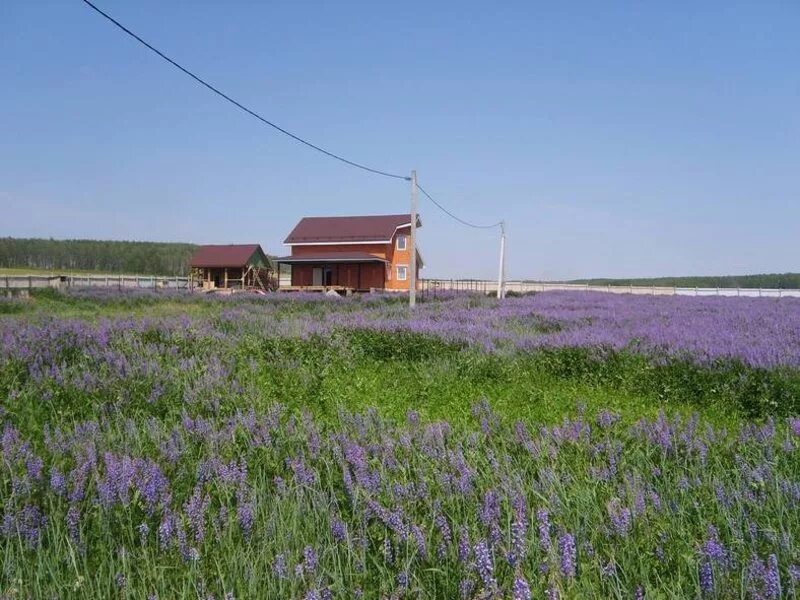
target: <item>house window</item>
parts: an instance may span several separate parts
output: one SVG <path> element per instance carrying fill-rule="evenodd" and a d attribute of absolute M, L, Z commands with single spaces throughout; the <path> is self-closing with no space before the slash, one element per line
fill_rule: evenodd
<path fill-rule="evenodd" d="M 396 249 L 402 251 L 406 250 L 407 248 L 407 236 L 403 234 L 399 234 L 397 237 L 396 245 Z"/>
<path fill-rule="evenodd" d="M 408 276 L 407 269 L 408 269 L 406 265 L 398 265 L 396 268 L 397 276 L 397 280 L 399 281 L 403 281 L 407 280 L 407 274 Z"/>

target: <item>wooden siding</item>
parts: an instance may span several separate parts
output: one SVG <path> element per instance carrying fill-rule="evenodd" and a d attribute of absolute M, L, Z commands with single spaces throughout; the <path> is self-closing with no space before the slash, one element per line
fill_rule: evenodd
<path fill-rule="evenodd" d="M 380 263 L 335 263 L 327 265 L 314 265 L 310 264 L 292 265 L 291 286 L 313 286 L 313 268 L 322 268 L 330 271 L 330 282 L 325 282 L 323 270 L 323 285 L 348 287 L 359 290 L 384 289 L 384 265 Z"/>
<path fill-rule="evenodd" d="M 401 234 L 410 237 L 410 226 L 398 231 L 390 244 L 343 244 L 321 245 L 292 245 L 292 256 L 298 257 L 315 255 L 321 253 L 333 253 L 364 252 L 385 260 L 388 263 L 331 263 L 326 266 L 331 269 L 330 283 L 326 284 L 323 277 L 323 285 L 337 285 L 361 290 L 382 289 L 401 291 L 409 289 L 411 264 L 410 239 L 408 239 L 406 250 L 396 250 L 396 235 Z M 317 264 L 297 264 L 292 266 L 291 286 L 313 286 L 313 267 L 327 267 L 322 263 Z M 409 270 L 406 280 L 398 282 L 396 274 L 398 265 L 406 265 Z M 419 283 L 419 269 L 417 269 L 417 280 Z"/>

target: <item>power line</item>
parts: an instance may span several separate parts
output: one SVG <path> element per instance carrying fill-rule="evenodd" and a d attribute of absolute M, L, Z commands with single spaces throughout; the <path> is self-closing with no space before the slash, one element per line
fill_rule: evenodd
<path fill-rule="evenodd" d="M 392 173 L 370 167 L 348 159 L 325 149 L 310 142 L 270 121 L 217 88 L 175 61 L 88 0 L 83 0 L 83 2 L 118 28 L 173 66 L 236 107 L 269 126 L 300 143 L 338 161 L 371 173 L 391 178 L 410 181 L 411 177 Z M 478 229 L 489 229 L 502 226 L 502 221 L 493 224 L 481 225 L 472 223 L 460 218 L 440 204 L 425 190 L 417 184 L 417 188 L 436 206 L 446 214 L 463 225 Z"/>
<path fill-rule="evenodd" d="M 169 63 L 202 85 L 240 109 L 287 136 L 315 150 L 344 163 L 371 173 L 395 179 L 410 180 L 408 176 L 400 175 L 372 168 L 345 158 L 312 143 L 294 134 L 263 117 L 218 89 L 169 57 L 146 41 L 88 0 L 82 1 L 127 34 Z"/>
<path fill-rule="evenodd" d="M 466 226 L 478 229 L 489 229 L 502 226 L 503 222 L 501 221 L 491 224 L 482 225 L 469 222 L 457 216 L 451 212 L 434 199 L 433 197 L 418 184 L 417 183 L 417 188 L 436 206 L 443 212 L 455 220 Z"/>

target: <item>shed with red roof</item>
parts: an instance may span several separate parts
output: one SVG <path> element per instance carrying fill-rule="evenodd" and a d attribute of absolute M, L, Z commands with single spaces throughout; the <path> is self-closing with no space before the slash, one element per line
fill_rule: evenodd
<path fill-rule="evenodd" d="M 193 277 L 202 283 L 204 289 L 225 288 L 241 288 L 270 289 L 272 285 L 272 263 L 259 244 L 240 244 L 238 245 L 205 245 L 198 248 L 190 260 L 190 267 Z"/>

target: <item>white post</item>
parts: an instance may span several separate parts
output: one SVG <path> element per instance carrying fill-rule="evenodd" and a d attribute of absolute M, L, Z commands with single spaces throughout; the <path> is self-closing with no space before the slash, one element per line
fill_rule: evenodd
<path fill-rule="evenodd" d="M 505 296 L 504 292 L 505 266 L 505 222 L 501 221 L 500 225 L 501 231 L 500 246 L 499 269 L 498 281 L 497 298 L 501 300 Z"/>
<path fill-rule="evenodd" d="M 417 279 L 416 242 L 417 201 L 417 178 L 416 171 L 412 169 L 411 176 L 411 236 L 409 268 L 410 269 L 409 286 L 409 307 L 414 309 L 416 302 L 416 283 Z"/>

